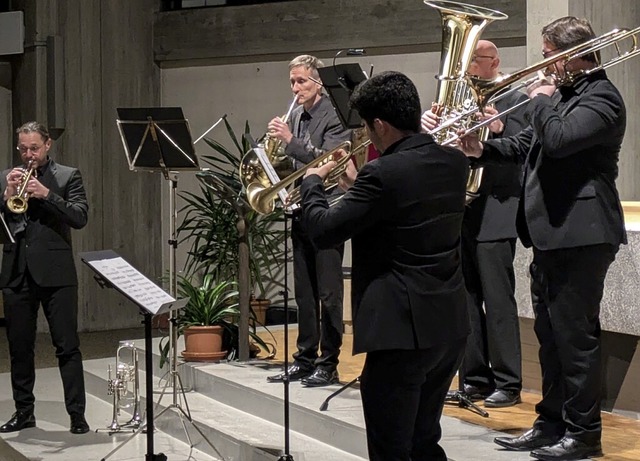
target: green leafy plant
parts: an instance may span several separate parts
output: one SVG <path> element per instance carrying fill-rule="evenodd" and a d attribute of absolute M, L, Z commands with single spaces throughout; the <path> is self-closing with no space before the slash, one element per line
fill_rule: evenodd
<path fill-rule="evenodd" d="M 201 283 L 196 282 L 195 277 L 178 276 L 178 292 L 179 298 L 189 297 L 187 305 L 181 310 L 176 320 L 176 326 L 178 335 L 182 334 L 185 328 L 192 326 L 209 326 L 218 325 L 223 327 L 225 331 L 223 342 L 223 349 L 230 351 L 229 355 L 233 357 L 237 351 L 238 335 L 237 321 L 240 314 L 238 301 L 239 295 L 236 282 L 230 281 L 217 282 L 211 274 L 206 274 Z M 169 351 L 169 337 L 164 337 L 160 342 L 160 368 L 167 362 Z M 252 340 L 260 347 L 267 351 L 273 349 L 256 333 L 255 326 L 249 333 Z"/>
<path fill-rule="evenodd" d="M 189 241 L 188 259 L 184 269 L 187 274 L 212 274 L 216 280 L 237 280 L 239 270 L 238 257 L 239 239 L 237 209 L 206 186 L 201 185 L 198 193 L 184 192 L 180 197 L 186 202 L 180 211 L 184 216 L 178 230 L 182 242 Z M 281 209 L 267 215 L 261 215 L 248 208 L 244 214 L 245 223 L 248 228 L 249 264 L 253 295 L 258 298 L 263 297 L 273 287 L 281 284 L 273 268 L 283 257 L 284 232 L 282 225 L 284 219 Z M 205 138 L 205 142 L 215 151 L 216 155 L 207 155 L 202 157 L 202 161 L 232 190 L 236 198 L 243 199 L 243 189 L 239 174 L 241 157 L 251 148 L 245 135 L 239 140 L 228 121 L 224 120 L 229 139 L 236 150 L 230 150 L 218 141 Z M 249 134 L 249 124 L 245 123 L 244 133 Z"/>

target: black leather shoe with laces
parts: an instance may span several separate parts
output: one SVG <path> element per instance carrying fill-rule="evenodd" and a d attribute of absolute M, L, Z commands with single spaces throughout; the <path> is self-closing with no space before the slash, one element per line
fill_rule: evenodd
<path fill-rule="evenodd" d="M 339 382 L 337 370 L 330 371 L 319 368 L 315 368 L 317 369 L 309 376 L 301 380 L 302 384 L 308 387 L 319 387 L 326 386 L 337 383 Z"/>
<path fill-rule="evenodd" d="M 289 381 L 297 381 L 302 379 L 311 375 L 314 369 L 308 369 L 301 366 L 296 362 L 288 367 Z M 267 382 L 283 382 L 285 378 L 285 373 L 283 372 L 277 375 L 267 377 Z"/>
<path fill-rule="evenodd" d="M 593 457 L 598 457 L 603 455 L 602 450 L 601 443 L 599 442 L 589 444 L 570 436 L 565 436 L 560 441 L 553 445 L 537 449 L 531 452 L 531 456 L 539 460 L 548 461 L 561 461 L 580 460 Z"/>
<path fill-rule="evenodd" d="M 26 428 L 31 428 L 36 426 L 36 420 L 33 412 L 26 412 L 16 411 L 8 422 L 1 426 L 0 427 L 0 432 L 5 433 L 19 431 Z"/>
<path fill-rule="evenodd" d="M 518 451 L 530 451 L 539 448 L 556 444 L 562 437 L 543 433 L 541 429 L 533 428 L 518 437 L 496 437 L 494 440 L 495 443 L 509 450 Z"/>
<path fill-rule="evenodd" d="M 70 432 L 74 434 L 83 434 L 89 432 L 90 428 L 83 414 L 72 414 L 70 417 Z"/>

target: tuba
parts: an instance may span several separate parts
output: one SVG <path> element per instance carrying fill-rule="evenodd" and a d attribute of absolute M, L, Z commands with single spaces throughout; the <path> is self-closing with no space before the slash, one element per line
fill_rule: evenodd
<path fill-rule="evenodd" d="M 441 122 L 447 129 L 433 129 L 434 140 L 440 144 L 446 144 L 448 139 L 452 138 L 461 127 L 459 123 L 447 124 L 448 120 L 457 118 L 460 113 L 468 111 L 472 105 L 476 105 L 472 91 L 465 79 L 467 70 L 473 56 L 479 38 L 485 27 L 493 21 L 508 19 L 507 15 L 498 11 L 482 7 L 451 1 L 424 0 L 425 4 L 438 10 L 441 16 L 443 29 L 441 57 L 437 85 L 435 107 L 437 107 L 436 114 L 441 118 Z M 466 188 L 466 205 L 476 198 L 481 183 L 482 173 L 482 167 L 477 167 L 470 170 Z M 478 134 L 481 140 L 486 140 L 489 133 L 486 128 Z"/>
<path fill-rule="evenodd" d="M 36 175 L 36 168 L 34 165 L 34 160 L 30 160 L 24 170 L 20 180 L 20 184 L 17 191 L 13 196 L 9 197 L 6 203 L 7 208 L 13 213 L 17 214 L 21 214 L 26 212 L 28 208 L 28 194 L 26 190 L 27 185 L 31 177 Z"/>

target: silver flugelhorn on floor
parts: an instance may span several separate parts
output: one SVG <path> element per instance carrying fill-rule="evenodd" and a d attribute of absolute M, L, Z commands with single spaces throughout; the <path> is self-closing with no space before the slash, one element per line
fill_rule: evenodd
<path fill-rule="evenodd" d="M 111 424 L 105 428 L 96 429 L 96 432 L 106 431 L 110 434 L 125 430 L 135 431 L 142 423 L 140 396 L 139 366 L 138 351 L 134 343 L 125 341 L 121 341 L 116 353 L 115 377 L 112 373 L 111 365 L 108 366 L 108 385 L 107 389 L 108 395 L 113 395 L 113 411 Z M 131 410 L 132 417 L 125 423 L 122 424 L 118 421 L 122 410 Z"/>

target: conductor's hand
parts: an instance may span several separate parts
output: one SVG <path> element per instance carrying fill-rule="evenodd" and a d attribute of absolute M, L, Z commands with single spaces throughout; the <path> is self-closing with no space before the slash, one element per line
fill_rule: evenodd
<path fill-rule="evenodd" d="M 278 117 L 276 117 L 269 122 L 268 127 L 268 133 L 275 138 L 288 144 L 290 143 L 293 136 L 289 128 L 289 126 Z"/>
<path fill-rule="evenodd" d="M 478 158 L 482 155 L 483 145 L 480 141 L 477 132 L 473 132 L 465 133 L 463 129 L 457 134 L 461 137 L 457 141 L 457 145 L 460 150 L 468 157 L 473 157 Z"/>
<path fill-rule="evenodd" d="M 323 181 L 328 175 L 332 169 L 336 167 L 337 164 L 333 159 L 325 164 L 319 167 L 314 168 L 310 168 L 305 172 L 304 179 L 312 175 L 318 175 Z"/>
<path fill-rule="evenodd" d="M 433 111 L 433 108 L 424 112 L 421 118 L 421 127 L 424 132 L 429 132 L 434 129 L 439 125 L 440 121 L 440 117 L 437 116 Z"/>
<path fill-rule="evenodd" d="M 478 111 L 478 120 L 483 121 L 495 116 L 500 112 L 492 106 L 488 106 L 484 108 L 484 113 Z M 500 119 L 496 119 L 488 125 L 488 129 L 495 134 L 501 134 L 504 130 L 504 123 Z"/>

